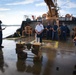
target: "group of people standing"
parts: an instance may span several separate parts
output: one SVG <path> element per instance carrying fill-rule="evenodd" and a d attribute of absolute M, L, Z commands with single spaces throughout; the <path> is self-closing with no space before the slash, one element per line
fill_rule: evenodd
<path fill-rule="evenodd" d="M 48 41 L 48 39 L 55 40 L 61 40 L 66 41 L 67 40 L 67 36 L 69 30 L 70 31 L 68 27 L 66 27 L 68 26 L 63 23 L 61 23 L 63 24 L 58 26 L 55 22 L 54 25 L 51 25 L 49 24 L 45 27 L 46 31 L 46 37 Z"/>
<path fill-rule="evenodd" d="M 36 24 L 35 30 L 38 38 L 40 38 L 40 42 L 42 42 L 42 38 L 44 35 L 44 33 L 46 33 L 46 39 L 49 40 L 61 40 L 66 41 L 67 40 L 67 36 L 68 32 L 70 32 L 69 28 L 67 27 L 68 26 L 63 23 L 61 23 L 63 24 L 58 26 L 55 22 L 54 25 L 51 25 L 49 22 L 45 27 L 42 25 L 43 24 L 39 22 L 37 26 Z M 45 30 L 46 32 L 44 32 Z"/>

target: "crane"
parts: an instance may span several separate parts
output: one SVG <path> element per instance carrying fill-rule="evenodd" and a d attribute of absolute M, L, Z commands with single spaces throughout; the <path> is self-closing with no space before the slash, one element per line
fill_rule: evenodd
<path fill-rule="evenodd" d="M 57 0 L 44 0 L 46 4 L 47 5 L 49 10 L 47 14 L 47 19 L 49 19 L 53 20 L 57 22 L 58 20 L 58 13 L 57 4 Z"/>
<path fill-rule="evenodd" d="M 58 17 L 58 13 L 57 6 L 57 0 L 44 0 L 48 7 L 49 11 L 48 12 L 48 16 L 53 17 L 54 16 Z"/>

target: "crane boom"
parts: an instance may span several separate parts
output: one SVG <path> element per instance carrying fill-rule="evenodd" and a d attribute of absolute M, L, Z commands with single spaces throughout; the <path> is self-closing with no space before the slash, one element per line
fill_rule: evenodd
<path fill-rule="evenodd" d="M 47 5 L 52 5 L 50 6 L 55 7 L 55 2 L 57 1 L 53 0 L 44 0 Z"/>
<path fill-rule="evenodd" d="M 57 0 L 44 0 L 46 4 L 47 5 L 49 10 L 46 17 L 47 19 L 47 21 L 54 22 L 54 20 L 57 24 L 58 26 L 59 24 L 58 14 L 57 5 Z"/>
<path fill-rule="evenodd" d="M 53 17 L 54 16 L 58 16 L 57 9 L 56 10 L 57 4 L 57 0 L 44 0 L 48 7 L 49 11 L 48 12 L 48 16 Z"/>

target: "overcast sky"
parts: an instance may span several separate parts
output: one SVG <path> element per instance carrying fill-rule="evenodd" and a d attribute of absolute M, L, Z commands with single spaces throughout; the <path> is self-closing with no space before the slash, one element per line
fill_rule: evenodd
<path fill-rule="evenodd" d="M 48 12 L 48 10 L 47 6 L 44 1 L 45 0 L 0 0 L 0 20 L 2 20 L 3 24 L 19 24 L 20 25 L 24 19 L 24 15 L 29 15 L 29 16 L 33 15 L 37 16 L 36 17 Z M 71 14 L 76 17 L 76 0 L 57 0 L 59 8 L 60 9 L 59 12 L 60 15 L 63 16 L 68 13 L 69 14 Z"/>

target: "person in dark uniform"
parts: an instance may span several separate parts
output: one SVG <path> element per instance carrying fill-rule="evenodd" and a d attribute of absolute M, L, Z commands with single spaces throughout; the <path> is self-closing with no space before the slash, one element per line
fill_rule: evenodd
<path fill-rule="evenodd" d="M 63 23 L 61 27 L 61 39 L 64 41 L 66 41 L 67 33 L 67 28 L 65 24 Z"/>
<path fill-rule="evenodd" d="M 66 30 L 67 28 L 66 35 L 68 37 L 70 37 L 70 30 L 68 26 L 66 24 Z"/>
<path fill-rule="evenodd" d="M 58 27 L 55 22 L 54 25 L 52 29 L 52 40 L 58 40 L 58 29 L 57 31 Z"/>
<path fill-rule="evenodd" d="M 2 23 L 1 19 L 0 21 L 0 48 L 4 48 L 4 46 L 2 46 L 2 30 L 4 30 L 5 28 L 2 29 L 1 25 Z"/>
<path fill-rule="evenodd" d="M 52 27 L 48 22 L 48 25 L 46 27 L 46 39 L 48 40 L 52 38 Z"/>

